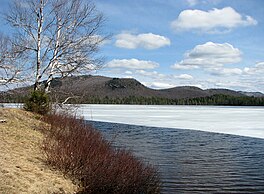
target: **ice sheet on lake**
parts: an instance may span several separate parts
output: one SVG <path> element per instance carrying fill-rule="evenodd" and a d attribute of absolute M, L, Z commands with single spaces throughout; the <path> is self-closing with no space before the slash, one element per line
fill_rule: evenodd
<path fill-rule="evenodd" d="M 121 123 L 136 125 L 159 127 L 177 128 L 198 130 L 230 134 L 260 138 L 264 138 L 264 107 L 236 107 L 202 106 L 166 106 L 124 105 L 81 105 L 78 110 L 78 114 L 83 116 L 87 120 Z"/>

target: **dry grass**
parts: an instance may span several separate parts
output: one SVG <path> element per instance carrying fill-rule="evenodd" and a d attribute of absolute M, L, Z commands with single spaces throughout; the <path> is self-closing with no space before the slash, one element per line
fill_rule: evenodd
<path fill-rule="evenodd" d="M 43 140 L 43 134 L 37 130 L 39 126 L 45 124 L 34 118 L 36 115 L 17 109 L 8 109 L 0 108 L 0 119 L 5 119 L 7 123 L 0 123 L 0 194 L 32 193 L 73 193 L 78 189 L 70 180 L 65 178 L 60 172 L 52 170 L 45 164 L 45 158 L 41 149 L 41 144 Z"/>

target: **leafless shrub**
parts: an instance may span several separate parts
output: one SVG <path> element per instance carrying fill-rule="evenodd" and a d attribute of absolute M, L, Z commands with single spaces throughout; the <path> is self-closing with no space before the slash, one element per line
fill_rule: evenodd
<path fill-rule="evenodd" d="M 116 150 L 104 139 L 100 133 L 89 125 L 86 124 L 84 120 L 79 120 L 72 116 L 64 114 L 55 114 L 47 116 L 44 120 L 51 125 L 48 131 L 47 131 L 43 146 L 49 164 L 62 171 L 71 177 L 80 185 L 81 189 L 80 193 L 118 193 L 122 194 L 129 193 L 159 193 L 160 184 L 158 174 L 154 167 L 146 164 L 132 155 L 131 152 L 124 150 Z"/>

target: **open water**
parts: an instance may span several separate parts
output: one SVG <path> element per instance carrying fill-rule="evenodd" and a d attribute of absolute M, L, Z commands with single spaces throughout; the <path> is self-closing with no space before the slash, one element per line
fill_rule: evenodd
<path fill-rule="evenodd" d="M 246 137 L 231 135 L 181 129 L 151 127 L 92 121 L 92 124 L 101 131 L 108 140 L 112 141 L 115 147 L 130 149 L 135 155 L 156 166 L 160 172 L 162 183 L 162 193 L 222 193 L 264 193 L 264 139 Z"/>

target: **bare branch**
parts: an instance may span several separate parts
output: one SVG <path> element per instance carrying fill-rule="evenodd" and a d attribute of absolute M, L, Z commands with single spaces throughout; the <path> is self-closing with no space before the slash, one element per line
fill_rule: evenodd
<path fill-rule="evenodd" d="M 19 77 L 23 67 L 16 64 L 17 60 L 14 59 L 18 57 L 19 57 L 20 53 L 14 45 L 13 45 L 8 37 L 3 35 L 4 34 L 0 34 L 0 85 L 5 86 L 6 86 L 11 83 L 15 83 L 18 82 L 20 77 Z"/>
<path fill-rule="evenodd" d="M 39 89 L 39 84 L 45 79 L 47 79 L 44 90 L 48 92 L 50 88 L 50 84 L 54 77 L 64 77 L 75 74 L 85 74 L 98 69 L 102 66 L 102 59 L 95 57 L 103 41 L 109 37 L 99 33 L 104 20 L 102 14 L 96 10 L 95 4 L 88 0 L 15 0 L 6 16 L 6 20 L 14 30 L 14 39 L 11 40 L 13 47 L 13 56 L 18 58 L 20 62 L 27 63 L 27 67 L 32 66 L 34 71 L 30 73 L 34 75 L 35 89 Z"/>

